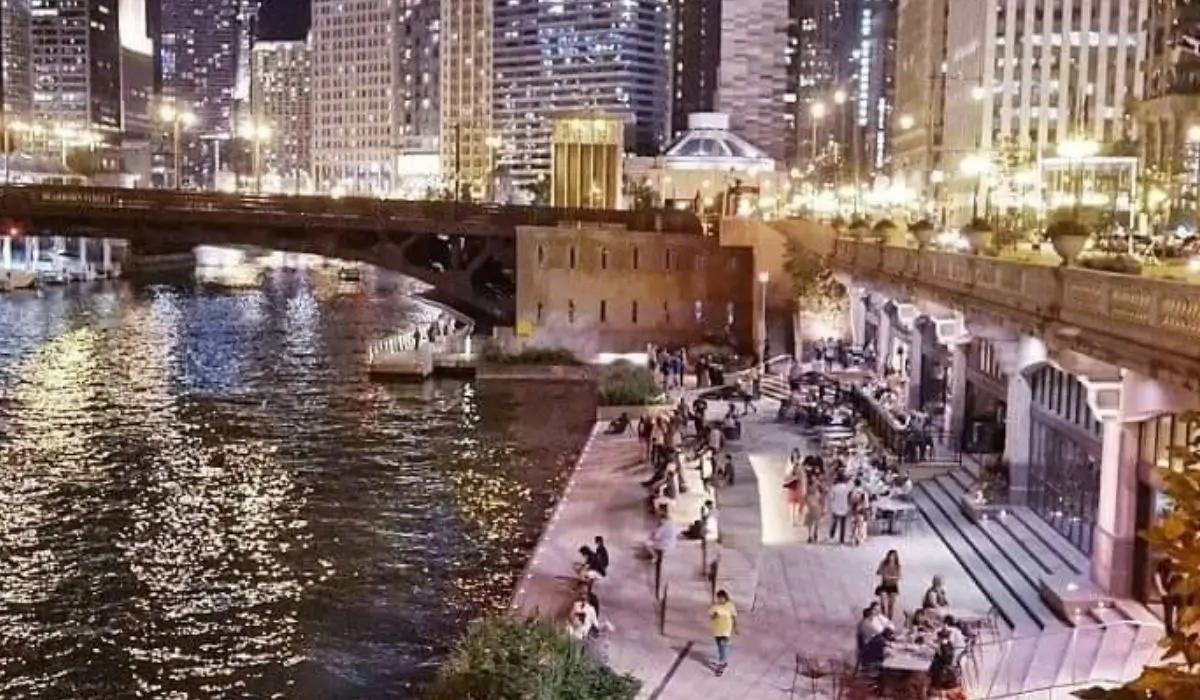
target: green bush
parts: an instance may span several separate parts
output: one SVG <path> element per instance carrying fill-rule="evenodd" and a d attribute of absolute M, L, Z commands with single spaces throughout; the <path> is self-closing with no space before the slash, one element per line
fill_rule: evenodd
<path fill-rule="evenodd" d="M 617 361 L 601 369 L 598 384 L 599 404 L 605 406 L 636 406 L 662 404 L 666 401 L 665 393 L 656 383 L 654 374 L 650 369 L 625 361 Z"/>
<path fill-rule="evenodd" d="M 1135 258 L 1126 254 L 1111 256 L 1098 256 L 1081 258 L 1078 262 L 1081 267 L 1094 270 L 1120 274 L 1141 275 L 1143 266 L 1141 262 Z"/>
<path fill-rule="evenodd" d="M 575 366 L 583 364 L 572 351 L 564 348 L 525 348 L 516 353 L 509 353 L 494 344 L 486 344 L 481 352 L 482 359 L 486 362 L 494 364 L 517 365 L 570 365 Z"/>
<path fill-rule="evenodd" d="M 634 700 L 641 687 L 641 682 L 631 676 L 618 674 L 588 657 L 582 646 L 549 624 L 503 616 L 491 616 L 473 622 L 431 684 L 425 697 L 432 700 Z"/>

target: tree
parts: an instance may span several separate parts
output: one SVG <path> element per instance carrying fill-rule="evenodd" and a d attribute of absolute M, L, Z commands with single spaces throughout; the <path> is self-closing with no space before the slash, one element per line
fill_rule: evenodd
<path fill-rule="evenodd" d="M 498 615 L 474 621 L 441 669 L 425 696 L 429 700 L 506 700 L 519 698 L 533 700 L 634 700 L 642 684 L 629 675 L 620 675 L 589 657 L 582 645 L 570 639 L 561 631 L 545 623 Z"/>
<path fill-rule="evenodd" d="M 1157 473 L 1171 504 L 1154 525 L 1143 533 L 1154 555 L 1167 559 L 1180 579 L 1178 592 L 1183 600 L 1174 633 L 1166 636 L 1160 641 L 1164 660 L 1160 665 L 1145 667 L 1138 678 L 1117 689 L 1090 688 L 1075 694 L 1086 700 L 1195 700 L 1200 697 L 1200 601 L 1196 598 L 1200 590 L 1200 436 L 1189 435 L 1189 445 L 1182 450 L 1185 464 L 1180 471 L 1162 468 Z M 1189 423 L 1200 419 L 1200 413 L 1183 416 Z"/>
<path fill-rule="evenodd" d="M 629 201 L 630 207 L 635 210 L 646 210 L 655 208 L 659 200 L 659 194 L 649 184 L 646 178 L 642 178 L 636 181 L 631 181 L 627 183 L 625 193 Z"/>
<path fill-rule="evenodd" d="M 836 325 L 846 312 L 848 299 L 844 287 L 833 278 L 832 269 L 820 255 L 812 252 L 793 240 L 789 240 L 787 246 L 788 257 L 786 263 L 786 269 L 791 279 L 799 313 L 831 325 Z M 797 354 L 801 355 L 800 339 L 797 338 Z"/>

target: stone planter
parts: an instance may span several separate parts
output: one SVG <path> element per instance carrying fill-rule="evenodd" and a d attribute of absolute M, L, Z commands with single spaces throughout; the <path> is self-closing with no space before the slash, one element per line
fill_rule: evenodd
<path fill-rule="evenodd" d="M 994 239 L 994 232 L 990 229 L 982 229 L 968 228 L 963 231 L 963 235 L 967 242 L 972 253 L 976 255 L 981 255 L 990 250 Z"/>
<path fill-rule="evenodd" d="M 969 492 L 960 498 L 960 509 L 966 517 L 974 523 L 978 524 L 984 521 L 996 519 L 1005 516 L 1009 508 L 1004 504 L 993 503 L 979 500 L 974 493 Z"/>
<path fill-rule="evenodd" d="M 919 249 L 924 249 L 929 247 L 933 242 L 935 235 L 934 227 L 927 221 L 922 221 L 915 223 L 909 230 L 917 243 Z"/>
<path fill-rule="evenodd" d="M 1059 233 L 1051 235 L 1050 240 L 1052 247 L 1062 260 L 1062 266 L 1072 266 L 1076 265 L 1079 257 L 1087 244 L 1090 234 L 1074 232 L 1070 233 Z"/>

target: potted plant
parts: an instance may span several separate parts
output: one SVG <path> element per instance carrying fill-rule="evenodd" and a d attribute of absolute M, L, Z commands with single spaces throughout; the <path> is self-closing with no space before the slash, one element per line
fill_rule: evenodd
<path fill-rule="evenodd" d="M 896 225 L 889 219 L 882 219 L 876 223 L 872 229 L 873 236 L 876 242 L 882 245 L 888 243 L 897 230 Z"/>
<path fill-rule="evenodd" d="M 832 219 L 831 226 L 833 228 L 836 237 L 844 237 L 847 233 L 847 222 L 840 214 Z"/>
<path fill-rule="evenodd" d="M 866 220 L 856 216 L 849 224 L 849 232 L 852 238 L 856 240 L 862 240 L 870 230 L 868 222 Z"/>
<path fill-rule="evenodd" d="M 1074 219 L 1061 219 L 1052 223 L 1047 229 L 1046 235 L 1055 251 L 1062 258 L 1061 266 L 1067 266 L 1074 265 L 1085 247 L 1090 235 L 1088 229 Z"/>
<path fill-rule="evenodd" d="M 935 232 L 934 225 L 927 219 L 921 219 L 910 226 L 909 230 L 917 242 L 918 248 L 923 250 L 929 247 L 934 238 Z"/>
<path fill-rule="evenodd" d="M 990 223 L 983 219 L 976 218 L 963 229 L 963 234 L 973 254 L 980 255 L 991 249 L 994 238 L 994 230 Z"/>

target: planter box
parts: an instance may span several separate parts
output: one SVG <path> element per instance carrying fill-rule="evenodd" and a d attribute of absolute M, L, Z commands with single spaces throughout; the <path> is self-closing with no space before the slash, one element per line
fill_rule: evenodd
<path fill-rule="evenodd" d="M 645 415 L 653 416 L 671 412 L 675 407 L 671 404 L 657 404 L 653 405 L 617 406 L 598 406 L 596 410 L 596 422 L 606 422 L 614 420 L 624 413 L 628 415 L 631 420 L 637 420 Z"/>
<path fill-rule="evenodd" d="M 594 381 L 594 374 L 591 367 L 579 365 L 540 365 L 496 364 L 484 362 L 479 362 L 476 371 L 476 378 L 480 380 L 531 381 Z"/>
<path fill-rule="evenodd" d="M 986 520 L 992 520 L 1003 516 L 1010 508 L 1007 504 L 986 502 L 980 504 L 969 493 L 963 495 L 960 500 L 960 509 L 973 523 L 978 524 Z"/>

